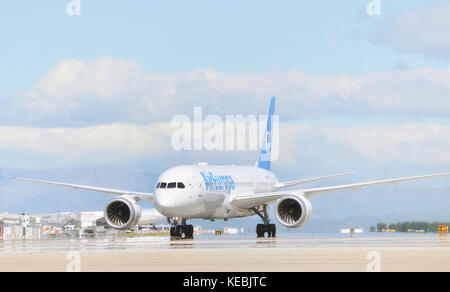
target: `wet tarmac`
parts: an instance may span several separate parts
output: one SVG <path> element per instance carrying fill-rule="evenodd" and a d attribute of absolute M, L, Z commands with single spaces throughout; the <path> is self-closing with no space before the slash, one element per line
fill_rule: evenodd
<path fill-rule="evenodd" d="M 139 252 L 169 250 L 181 250 L 188 249 L 197 250 L 256 249 L 266 248 L 271 249 L 317 249 L 334 248 L 338 249 L 355 248 L 373 249 L 394 248 L 450 248 L 450 241 L 435 234 L 361 234 L 353 236 L 338 234 L 307 234 L 281 235 L 276 238 L 268 238 L 258 239 L 252 236 L 217 236 L 201 235 L 192 240 L 179 240 L 171 241 L 168 236 L 119 237 L 97 238 L 63 239 L 21 240 L 0 241 L 0 254 L 11 253 L 48 253 L 73 251 L 86 252 Z"/>

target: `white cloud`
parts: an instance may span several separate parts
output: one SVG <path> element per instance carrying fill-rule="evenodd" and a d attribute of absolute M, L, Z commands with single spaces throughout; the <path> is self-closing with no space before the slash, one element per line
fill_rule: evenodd
<path fill-rule="evenodd" d="M 354 75 L 343 74 L 333 75 L 312 75 L 301 71 L 279 72 L 274 71 L 258 74 L 244 73 L 227 74 L 210 70 L 203 70 L 175 73 L 164 73 L 144 72 L 138 63 L 125 61 L 108 57 L 102 57 L 90 63 L 79 60 L 63 60 L 54 67 L 29 90 L 20 92 L 0 102 L 0 123 L 5 125 L 50 126 L 84 126 L 115 123 L 135 123 L 144 124 L 156 121 L 168 121 L 176 114 L 192 114 L 194 106 L 203 106 L 205 114 L 248 113 L 265 113 L 270 95 L 278 95 L 277 112 L 284 118 L 327 117 L 339 115 L 346 115 L 359 118 L 371 115 L 391 117 L 448 116 L 450 105 L 450 68 L 410 70 Z"/>
<path fill-rule="evenodd" d="M 411 167 L 412 172 L 422 172 L 426 169 L 436 170 L 441 168 L 447 169 L 450 162 L 450 127 L 431 123 L 391 123 L 379 125 L 356 125 L 337 126 L 332 124 L 310 125 L 295 123 L 286 123 L 281 126 L 281 141 L 280 158 L 275 164 L 282 169 L 316 171 L 328 172 L 333 169 L 338 171 L 351 169 L 358 170 L 388 169 L 392 166 L 405 167 Z"/>
<path fill-rule="evenodd" d="M 25 166 L 33 162 L 60 161 L 60 166 L 127 164 L 131 161 L 165 161 L 170 166 L 181 162 L 208 161 L 221 162 L 236 158 L 236 162 L 253 160 L 247 154 L 220 152 L 211 156 L 211 152 L 173 153 L 170 144 L 170 119 L 180 113 L 192 115 L 194 106 L 203 106 L 203 114 L 260 114 L 266 111 L 270 94 L 279 96 L 276 112 L 292 122 L 282 124 L 279 165 L 285 168 L 309 165 L 338 166 L 343 163 L 357 165 L 365 163 L 381 165 L 385 163 L 413 163 L 419 165 L 443 165 L 449 162 L 449 154 L 445 151 L 450 147 L 449 128 L 443 125 L 417 122 L 417 117 L 448 117 L 450 105 L 450 68 L 410 70 L 354 75 L 312 75 L 301 71 L 227 74 L 210 70 L 175 73 L 145 73 L 138 63 L 103 57 L 89 63 L 79 60 L 63 60 L 54 67 L 29 90 L 17 93 L 0 104 L 0 166 Z M 332 124 L 340 114 L 353 117 L 382 116 L 386 122 L 380 125 L 340 126 Z M 319 125 L 303 124 L 294 120 L 314 117 L 324 119 Z M 396 123 L 399 117 L 416 121 L 416 123 Z M 332 154 L 325 158 L 324 153 Z"/>
<path fill-rule="evenodd" d="M 450 146 L 450 128 L 437 124 L 430 124 L 400 123 L 372 126 L 356 126 L 343 128 L 339 129 L 331 128 L 326 129 L 323 133 L 331 144 L 336 144 L 344 146 L 351 153 L 356 153 L 365 158 L 372 164 L 380 165 L 397 162 L 407 164 L 411 164 L 431 166 L 444 166 L 450 164 L 450 153 L 448 150 Z"/>
<path fill-rule="evenodd" d="M 256 152 L 199 151 L 177 152 L 172 149 L 170 136 L 177 129 L 171 128 L 170 123 L 154 123 L 143 126 L 128 124 L 117 124 L 94 126 L 79 128 L 52 128 L 0 127 L 0 164 L 9 167 L 29 167 L 39 162 L 41 167 L 75 167 L 89 165 L 128 165 L 138 161 L 153 161 L 152 168 L 162 168 L 178 164 L 202 161 L 243 164 L 256 158 Z M 308 165 L 316 169 L 328 168 L 335 169 L 366 165 L 380 167 L 390 164 L 397 164 L 432 167 L 446 167 L 450 162 L 450 127 L 434 124 L 401 123 L 395 124 L 351 126 L 335 126 L 331 124 L 311 125 L 290 122 L 280 124 L 280 158 L 273 164 L 282 170 L 301 169 Z M 15 153 L 14 157 L 7 156 L 11 152 Z M 25 156 L 28 165 L 22 163 Z"/>
<path fill-rule="evenodd" d="M 450 56 L 450 32 L 448 28 L 450 27 L 450 3 L 446 1 L 422 5 L 422 6 L 416 9 L 407 10 L 387 17 L 386 21 L 376 26 L 374 32 L 370 35 L 370 39 L 376 43 L 388 45 L 393 47 L 403 53 L 417 53 L 426 55 L 431 57 L 449 60 Z"/>
<path fill-rule="evenodd" d="M 82 128 L 44 128 L 10 127 L 6 126 L 0 127 L 0 150 L 4 153 L 11 151 L 21 154 L 25 154 L 29 159 L 31 155 L 30 166 L 41 159 L 42 155 L 51 159 L 46 166 L 55 165 L 61 167 L 66 164 L 74 166 L 119 163 L 130 162 L 144 157 L 150 159 L 158 159 L 160 154 L 167 154 L 171 142 L 167 138 L 170 134 L 171 129 L 165 124 L 154 123 L 148 126 L 142 126 L 127 124 L 117 124 L 93 126 Z M 9 157 L 5 154 L 1 155 L 3 161 L 9 161 L 1 165 L 12 167 Z"/>

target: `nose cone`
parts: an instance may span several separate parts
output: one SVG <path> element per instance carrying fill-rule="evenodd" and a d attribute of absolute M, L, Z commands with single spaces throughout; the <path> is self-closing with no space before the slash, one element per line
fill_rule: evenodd
<path fill-rule="evenodd" d="M 169 191 L 165 190 L 164 191 L 160 191 L 156 193 L 155 200 L 155 206 L 159 212 L 167 216 L 177 216 L 171 213 L 176 209 L 176 202 L 175 198 Z"/>

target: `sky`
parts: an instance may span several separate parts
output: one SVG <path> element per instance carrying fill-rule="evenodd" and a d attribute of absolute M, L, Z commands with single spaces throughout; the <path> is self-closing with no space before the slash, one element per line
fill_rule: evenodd
<path fill-rule="evenodd" d="M 169 140 L 173 132 L 169 121 L 177 114 L 193 115 L 195 106 L 201 106 L 206 114 L 265 114 L 270 96 L 277 96 L 276 112 L 280 115 L 280 155 L 272 167 L 283 181 L 350 170 L 358 172 L 349 181 L 367 180 L 423 174 L 450 170 L 450 26 L 450 1 L 381 0 L 380 15 L 368 15 L 367 10 L 368 0 L 330 1 L 196 1 L 80 1 L 80 15 L 68 15 L 67 7 L 72 1 L 27 1 L 19 0 L 1 4 L 0 14 L 0 166 L 9 169 L 47 170 L 52 169 L 118 168 L 155 174 L 177 164 L 198 162 L 252 164 L 257 154 L 251 151 L 173 151 Z M 445 178 L 431 181 L 412 183 L 384 191 L 391 194 L 413 189 L 417 192 L 440 190 L 443 197 L 450 184 Z M 51 208 L 85 208 L 84 204 L 70 204 L 62 200 Z M 317 205 L 328 212 L 334 206 L 320 198 Z M 356 204 L 354 198 L 346 197 L 347 204 Z M 358 208 L 370 208 L 369 199 Z M 388 205 L 380 211 L 390 215 Z M 65 179 L 79 179 L 75 173 Z M 411 206 L 419 207 L 421 203 L 412 201 Z M 127 180 L 125 187 L 136 186 Z M 9 187 L 5 196 L 15 191 Z M 354 211 L 341 211 L 350 216 Z M 431 207 L 426 214 L 434 215 Z M 23 212 L 33 212 L 33 206 Z M 101 204 L 93 201 L 93 208 Z"/>

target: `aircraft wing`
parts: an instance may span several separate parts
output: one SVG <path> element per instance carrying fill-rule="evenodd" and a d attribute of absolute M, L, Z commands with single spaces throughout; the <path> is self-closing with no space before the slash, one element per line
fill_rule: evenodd
<path fill-rule="evenodd" d="M 230 201 L 234 205 L 241 208 L 249 208 L 262 205 L 263 204 L 269 204 L 275 201 L 279 198 L 287 194 L 302 195 L 309 197 L 312 195 L 315 195 L 334 191 L 343 190 L 347 189 L 356 190 L 362 187 L 377 185 L 382 184 L 387 184 L 391 183 L 395 184 L 399 182 L 429 178 L 439 177 L 446 176 L 450 176 L 450 172 L 448 173 L 444 173 L 410 177 L 391 179 L 351 184 L 327 187 L 283 191 L 279 191 L 264 193 L 258 193 L 232 197 Z"/>
<path fill-rule="evenodd" d="M 77 189 L 94 191 L 99 192 L 106 193 L 114 195 L 128 195 L 133 196 L 140 200 L 144 200 L 152 202 L 153 200 L 153 193 L 133 192 L 135 191 L 122 190 L 90 186 L 71 184 L 42 180 L 28 178 L 14 177 L 8 176 L 2 173 L 3 176 L 7 178 L 12 179 L 45 184 L 67 187 Z"/>
<path fill-rule="evenodd" d="M 351 174 L 356 174 L 353 172 L 346 172 L 348 173 L 344 173 L 327 176 L 314 178 L 298 180 L 294 181 L 283 182 L 277 183 L 274 187 L 278 189 L 279 188 L 283 188 L 301 184 L 323 180 L 334 178 L 342 176 L 350 175 Z"/>
<path fill-rule="evenodd" d="M 328 187 L 315 188 L 300 190 L 304 195 L 308 197 L 314 195 L 335 191 L 347 189 L 357 190 L 361 187 L 376 185 L 383 184 L 387 184 L 391 183 L 395 184 L 399 182 L 406 181 L 438 177 L 446 176 L 450 176 L 450 172 L 445 173 L 435 174 L 428 175 L 401 178 L 382 180 L 368 182 L 352 184 L 336 186 Z"/>

